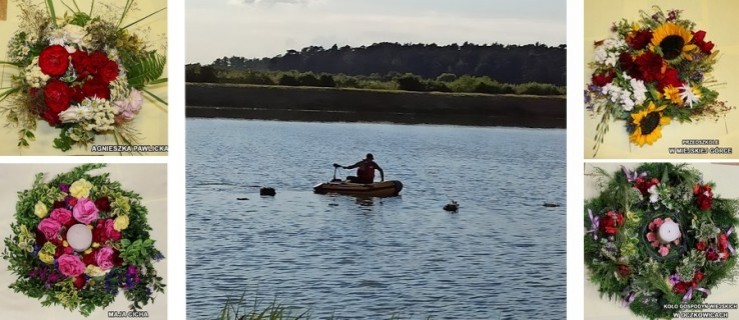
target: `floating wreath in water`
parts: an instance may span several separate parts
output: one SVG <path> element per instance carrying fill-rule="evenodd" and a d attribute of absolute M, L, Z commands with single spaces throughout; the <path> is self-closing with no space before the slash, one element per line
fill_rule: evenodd
<path fill-rule="evenodd" d="M 31 189 L 19 192 L 19 199 L 16 206 L 15 221 L 11 226 L 13 234 L 4 240 L 6 247 L 3 252 L 3 258 L 9 262 L 9 270 L 18 277 L 9 287 L 30 297 L 41 299 L 42 306 L 57 304 L 71 310 L 79 308 L 80 313 L 87 316 L 98 307 L 105 307 L 114 301 L 120 289 L 131 303 L 134 310 L 154 301 L 153 292 L 164 292 L 164 286 L 152 263 L 164 258 L 154 245 L 154 240 L 150 239 L 146 208 L 141 205 L 141 197 L 136 193 L 121 189 L 120 183 L 110 181 L 107 174 L 92 176 L 87 172 L 104 166 L 100 164 L 88 164 L 58 175 L 48 183 L 43 182 L 44 174 L 38 173 Z"/>
<path fill-rule="evenodd" d="M 656 6 L 655 13 L 651 15 L 641 10 L 641 19 L 635 23 L 624 19 L 611 27 L 612 34 L 609 38 L 595 43 L 594 61 L 589 64 L 593 71 L 590 85 L 585 92 L 585 102 L 588 109 L 602 116 L 596 130 L 594 150 L 596 154 L 612 119 L 625 121 L 630 142 L 639 146 L 651 145 L 662 136 L 661 129 L 673 120 L 688 122 L 705 117 L 717 117 L 732 109 L 723 102 L 717 100 L 719 93 L 708 88 L 707 84 L 714 82 L 708 76 L 717 60 L 718 50 L 714 50 L 714 43 L 706 40 L 706 31 L 697 29 L 694 22 L 681 17 L 682 10 L 672 10 L 665 13 Z"/>
<path fill-rule="evenodd" d="M 0 63 L 16 67 L 20 72 L 11 78 L 11 86 L 0 93 L 0 103 L 4 100 L 8 102 L 1 111 L 5 113 L 9 122 L 19 127 L 19 147 L 27 146 L 35 137 L 34 133 L 39 119 L 61 130 L 59 137 L 54 140 L 54 147 L 66 152 L 74 145 L 86 145 L 93 142 L 97 134 L 112 134 L 119 144 L 131 145 L 137 143 L 137 132 L 130 123 L 140 111 L 146 93 L 158 101 L 167 104 L 145 87 L 166 82 L 166 78 L 161 78 L 166 61 L 164 56 L 149 48 L 142 38 L 131 31 L 131 27 L 144 19 L 128 23 L 123 23 L 134 6 L 134 0 L 127 0 L 120 14 L 114 14 L 115 6 L 93 2 L 89 12 L 84 12 L 74 4 L 75 8 L 66 7 L 71 11 L 57 18 L 52 0 L 45 0 L 45 7 L 32 4 L 32 0 L 22 0 L 19 4 L 21 15 L 21 22 L 18 30 L 9 41 L 9 60 Z M 105 14 L 93 17 L 92 13 L 97 7 L 106 10 Z"/>
<path fill-rule="evenodd" d="M 714 183 L 703 182 L 699 172 L 685 165 L 676 165 L 665 163 L 652 163 L 642 165 L 632 172 L 625 168 L 611 175 L 598 168 L 598 173 L 603 178 L 600 196 L 585 202 L 585 223 L 587 230 L 584 241 L 585 251 L 585 262 L 591 274 L 590 280 L 597 285 L 601 293 L 612 299 L 621 299 L 634 313 L 649 318 L 671 318 L 679 309 L 669 306 L 684 304 L 701 304 L 710 293 L 711 288 L 733 276 L 733 271 L 736 261 L 737 236 L 734 229 L 739 221 L 736 216 L 739 205 L 739 201 L 719 198 L 713 194 Z"/>

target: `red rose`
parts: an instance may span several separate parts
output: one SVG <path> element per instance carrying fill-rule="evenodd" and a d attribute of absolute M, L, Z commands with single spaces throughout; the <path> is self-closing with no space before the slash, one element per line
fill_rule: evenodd
<path fill-rule="evenodd" d="M 701 241 L 696 244 L 696 249 L 700 251 L 705 251 L 706 247 L 706 243 Z"/>
<path fill-rule="evenodd" d="M 78 103 L 85 99 L 85 93 L 82 87 L 80 86 L 73 86 L 72 88 L 71 86 L 72 94 L 72 102 L 74 103 Z"/>
<path fill-rule="evenodd" d="M 85 265 L 97 265 L 95 257 L 97 250 L 92 250 L 91 252 L 83 255 L 82 260 Z"/>
<path fill-rule="evenodd" d="M 650 42 L 652 38 L 652 32 L 647 29 L 643 29 L 636 32 L 630 33 L 626 40 L 626 41 L 631 48 L 635 50 L 640 50 L 645 48 Z"/>
<path fill-rule="evenodd" d="M 660 77 L 662 71 L 663 63 L 663 59 L 657 54 L 650 51 L 647 51 L 637 57 L 634 61 L 639 69 L 639 75 L 635 78 L 648 82 L 654 81 Z"/>
<path fill-rule="evenodd" d="M 683 282 L 679 282 L 673 286 L 672 291 L 677 294 L 685 294 L 687 291 L 690 285 L 689 283 Z"/>
<path fill-rule="evenodd" d="M 704 278 L 704 274 L 702 272 L 698 271 L 696 271 L 692 280 L 692 285 L 695 286 Z"/>
<path fill-rule="evenodd" d="M 95 206 L 101 211 L 109 211 L 110 209 L 110 202 L 108 197 L 106 196 L 105 196 L 98 198 L 95 202 Z"/>
<path fill-rule="evenodd" d="M 715 261 L 719 259 L 719 254 L 714 250 L 709 250 L 706 252 L 706 256 L 707 260 L 711 261 Z"/>
<path fill-rule="evenodd" d="M 618 59 L 619 66 L 623 71 L 633 78 L 637 78 L 640 76 L 638 70 L 637 66 L 634 62 L 633 57 L 627 52 L 622 52 L 619 56 L 619 61 Z"/>
<path fill-rule="evenodd" d="M 711 42 L 705 42 L 704 40 L 706 33 L 706 32 L 701 30 L 699 31 L 694 33 L 693 36 L 693 43 L 696 44 L 703 53 L 707 54 L 711 54 L 711 50 L 714 48 L 714 44 Z"/>
<path fill-rule="evenodd" d="M 74 285 L 77 290 L 81 290 L 84 286 L 86 282 L 85 277 L 84 279 L 84 274 L 77 276 L 74 280 Z"/>
<path fill-rule="evenodd" d="M 676 69 L 668 67 L 662 75 L 658 79 L 658 86 L 659 90 L 664 90 L 665 87 L 670 86 L 677 88 L 682 87 L 682 81 L 680 80 L 678 71 Z"/>
<path fill-rule="evenodd" d="M 91 62 L 88 54 L 81 50 L 77 50 L 71 55 L 72 61 L 73 66 L 78 75 L 78 80 L 82 81 L 86 79 L 92 72 Z"/>
<path fill-rule="evenodd" d="M 642 196 L 648 196 L 649 194 L 648 189 L 653 186 L 659 184 L 659 180 L 657 178 L 653 178 L 649 180 L 640 177 L 635 180 L 633 186 L 636 188 L 641 192 Z"/>
<path fill-rule="evenodd" d="M 611 70 L 607 71 L 609 72 L 604 73 L 594 74 L 592 77 L 592 83 L 598 86 L 602 87 L 610 83 L 611 83 L 615 76 L 615 73 Z"/>
<path fill-rule="evenodd" d="M 613 235 L 617 233 L 619 229 L 623 224 L 624 217 L 622 213 L 618 213 L 614 211 L 610 211 L 604 216 L 600 220 L 599 230 L 604 233 L 609 235 Z"/>
<path fill-rule="evenodd" d="M 726 234 L 720 234 L 718 238 L 718 247 L 720 251 L 725 251 L 728 247 L 728 238 Z"/>
<path fill-rule="evenodd" d="M 118 64 L 112 60 L 108 60 L 103 67 L 98 70 L 98 74 L 100 79 L 104 82 L 109 83 L 117 78 L 119 73 Z"/>
<path fill-rule="evenodd" d="M 66 208 L 66 203 L 63 201 L 55 201 L 53 204 L 52 209 L 62 208 Z"/>
<path fill-rule="evenodd" d="M 121 239 L 121 233 L 114 229 L 114 219 L 99 219 L 96 226 L 92 231 L 93 237 L 93 241 L 101 244 L 105 243 L 110 240 L 117 241 Z"/>
<path fill-rule="evenodd" d="M 114 250 L 114 255 L 113 253 L 112 259 L 114 266 L 121 266 L 123 263 L 124 262 L 122 258 L 120 258 L 120 254 L 118 250 Z"/>
<path fill-rule="evenodd" d="M 53 79 L 48 81 L 44 89 L 44 100 L 47 108 L 51 110 L 57 114 L 69 108 L 71 102 L 71 98 L 72 94 L 71 89 L 65 83 L 57 79 Z"/>
<path fill-rule="evenodd" d="M 51 126 L 56 126 L 60 124 L 61 124 L 61 122 L 57 113 L 51 110 L 47 109 L 41 115 L 49 124 Z"/>
<path fill-rule="evenodd" d="M 712 198 L 713 194 L 710 185 L 705 185 L 701 186 L 697 184 L 694 187 L 694 194 L 696 197 L 696 204 L 700 210 L 705 211 L 710 210 L 712 206 Z"/>
<path fill-rule="evenodd" d="M 94 71 L 91 72 L 94 74 L 98 74 L 98 70 L 102 68 L 106 65 L 109 60 L 106 54 L 100 51 L 96 51 L 89 55 L 91 67 Z"/>
<path fill-rule="evenodd" d="M 57 258 L 61 256 L 61 255 L 65 253 L 65 247 L 61 246 L 57 246 L 55 250 L 55 255 L 54 253 L 55 258 Z"/>
<path fill-rule="evenodd" d="M 68 206 L 73 207 L 77 204 L 78 200 L 78 199 L 72 196 L 68 196 L 65 198 L 65 202 L 66 200 Z"/>
<path fill-rule="evenodd" d="M 59 45 L 53 45 L 48 47 L 47 47 L 40 52 L 39 59 L 39 66 L 44 74 L 51 76 L 60 76 L 65 73 L 69 65 L 69 54 L 65 48 Z"/>
<path fill-rule="evenodd" d="M 617 268 L 618 270 L 618 274 L 622 277 L 627 277 L 629 274 L 630 276 L 630 269 L 628 265 L 618 265 Z"/>
<path fill-rule="evenodd" d="M 41 247 L 43 247 L 46 242 L 48 242 L 48 241 L 45 236 L 41 231 L 37 230 L 35 232 L 35 236 L 36 244 L 40 246 Z"/>
<path fill-rule="evenodd" d="M 110 90 L 107 83 L 104 82 L 97 78 L 92 78 L 94 79 L 89 80 L 83 84 L 82 89 L 86 98 L 97 97 L 101 99 L 109 99 L 110 95 Z"/>

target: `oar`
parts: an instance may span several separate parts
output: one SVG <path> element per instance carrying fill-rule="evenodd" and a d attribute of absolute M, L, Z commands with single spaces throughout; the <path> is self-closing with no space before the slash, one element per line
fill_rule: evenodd
<path fill-rule="evenodd" d="M 331 180 L 332 182 L 336 181 L 340 181 L 340 179 L 337 179 L 336 176 L 337 171 L 339 167 L 341 167 L 342 166 L 335 163 L 333 164 L 334 168 L 333 179 Z"/>

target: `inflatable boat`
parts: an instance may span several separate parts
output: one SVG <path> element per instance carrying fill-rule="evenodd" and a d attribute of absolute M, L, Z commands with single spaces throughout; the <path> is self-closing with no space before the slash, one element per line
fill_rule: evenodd
<path fill-rule="evenodd" d="M 332 193 L 357 196 L 376 197 L 386 197 L 397 196 L 404 186 L 400 181 L 394 180 L 365 184 L 361 183 L 355 183 L 334 179 L 333 181 L 319 184 L 314 187 L 314 192 L 320 194 Z"/>

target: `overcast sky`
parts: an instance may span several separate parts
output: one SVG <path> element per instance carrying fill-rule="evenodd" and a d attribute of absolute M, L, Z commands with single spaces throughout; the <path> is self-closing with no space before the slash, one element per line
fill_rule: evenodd
<path fill-rule="evenodd" d="M 293 49 L 298 50 L 308 46 L 315 45 L 327 48 L 334 44 L 355 46 L 368 45 L 379 42 L 418 43 L 435 43 L 441 45 L 468 42 L 478 44 L 488 44 L 496 42 L 504 44 L 526 44 L 538 42 L 554 46 L 566 43 L 566 0 L 515 0 L 263 0 L 186 0 L 186 62 L 210 64 L 217 58 L 228 56 L 241 56 L 249 58 L 271 57 Z"/>

